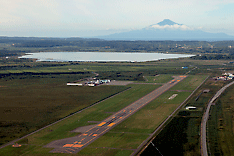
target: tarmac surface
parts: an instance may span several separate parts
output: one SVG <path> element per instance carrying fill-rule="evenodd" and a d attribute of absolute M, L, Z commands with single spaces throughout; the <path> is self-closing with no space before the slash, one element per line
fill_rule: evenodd
<path fill-rule="evenodd" d="M 49 152 L 54 153 L 76 153 L 78 152 L 103 135 L 118 124 L 120 123 L 146 105 L 153 100 L 166 91 L 185 78 L 187 76 L 175 76 L 174 79 L 153 91 L 136 101 L 119 111 L 109 117 L 98 124 L 90 128 L 81 134 L 77 136 L 54 141 L 45 146 L 46 147 L 51 148 L 55 148 Z"/>

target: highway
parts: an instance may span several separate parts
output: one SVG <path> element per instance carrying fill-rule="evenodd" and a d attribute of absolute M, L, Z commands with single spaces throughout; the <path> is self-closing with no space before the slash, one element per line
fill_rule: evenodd
<path fill-rule="evenodd" d="M 177 76 L 172 80 L 160 87 L 134 102 L 106 119 L 105 118 L 102 122 L 91 128 L 85 132 L 75 137 L 58 140 L 54 141 L 47 145 L 45 146 L 51 148 L 55 148 L 49 152 L 54 153 L 76 153 L 86 147 L 91 143 L 117 125 L 146 105 L 153 100 L 169 89 L 182 80 L 187 76 Z"/>
<path fill-rule="evenodd" d="M 209 117 L 209 111 L 212 104 L 222 93 L 224 90 L 233 84 L 234 84 L 234 81 L 230 83 L 225 86 L 218 91 L 210 101 L 208 104 L 206 111 L 203 116 L 201 124 L 201 135 L 200 139 L 202 140 L 200 140 L 201 144 L 201 155 L 204 156 L 208 156 L 206 140 L 206 124 Z"/>

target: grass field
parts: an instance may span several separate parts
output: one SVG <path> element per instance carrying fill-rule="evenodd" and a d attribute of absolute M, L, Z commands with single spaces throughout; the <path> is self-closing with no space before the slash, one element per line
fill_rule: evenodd
<path fill-rule="evenodd" d="M 202 115 L 201 111 L 195 111 L 193 112 L 186 112 L 186 116 L 182 116 L 178 115 L 158 134 L 153 142 L 163 155 L 171 155 L 171 150 L 176 155 L 187 155 L 191 154 L 195 155 L 199 154 L 199 151 L 195 151 L 194 148 L 199 150 L 199 146 L 196 144 L 199 144 L 199 139 L 198 139 L 200 120 L 198 122 L 198 115 Z M 190 75 L 178 84 L 177 84 L 168 91 L 153 101 L 159 103 L 163 103 L 163 105 L 178 105 L 182 101 L 188 97 L 191 93 L 200 83 L 204 81 L 207 75 Z M 156 155 L 160 154 L 156 152 L 154 147 L 150 144 L 147 148 L 142 154 L 144 156 L 154 153 Z M 193 102 L 203 89 L 199 89 L 189 101 L 186 102 L 193 106 L 194 106 Z M 174 99 L 170 100 L 167 98 L 174 94 L 178 94 Z M 202 95 L 198 102 L 204 101 Z M 151 107 L 153 108 L 158 106 L 156 105 Z M 192 84 L 189 86 L 185 84 Z M 208 93 L 203 95 L 206 96 Z M 161 114 L 163 114 L 161 110 Z M 208 94 L 211 95 L 213 94 Z"/>
<path fill-rule="evenodd" d="M 0 81 L 0 124 L 1 124 L 0 128 L 1 144 L 5 143 L 16 138 L 26 134 L 47 124 L 55 121 L 92 104 L 96 102 L 123 90 L 128 87 L 122 86 L 103 86 L 92 88 L 88 87 L 66 86 L 66 82 L 71 79 L 75 80 L 80 76 L 74 75 L 61 75 L 54 78 L 49 78 L 45 77 L 43 78 L 33 77 L 25 79 L 16 79 L 5 81 L 2 78 Z M 89 97 L 92 95 L 92 98 Z"/>
<path fill-rule="evenodd" d="M 98 139 L 87 147 L 88 149 L 99 148 L 117 148 L 120 150 L 124 150 L 128 149 L 130 151 L 134 148 L 136 148 L 155 130 L 183 101 L 190 95 L 192 91 L 179 91 L 169 90 L 148 104 L 140 110 L 115 127 L 103 136 Z M 189 76 L 189 82 L 193 83 L 193 81 L 198 81 L 202 82 L 206 77 L 202 77 L 198 78 L 195 76 Z M 179 94 L 173 99 L 167 99 L 174 94 Z M 131 143 L 132 146 L 129 146 L 129 140 L 134 140 L 134 143 Z M 187 86 L 182 86 L 180 90 L 186 90 Z M 130 139 L 124 139 L 128 133 Z M 177 84 L 183 83 L 186 79 Z M 135 146 L 135 141 L 139 145 Z M 118 142 L 121 141 L 120 146 L 117 142 Z M 140 135 L 141 137 L 137 136 Z M 128 155 L 130 154 L 125 154 Z"/>
<path fill-rule="evenodd" d="M 18 67 L 13 68 L 6 70 L 2 70 L 0 73 L 12 73 L 17 72 L 15 73 L 24 72 L 68 72 L 81 72 L 88 71 L 92 72 L 93 71 L 97 71 L 101 72 L 102 71 L 106 72 L 111 71 L 119 71 L 117 72 L 126 71 L 142 71 L 147 69 L 148 70 L 155 70 L 155 66 L 146 64 L 147 63 L 138 63 L 134 64 L 126 63 L 80 63 L 76 65 L 66 64 L 68 65 L 49 67 L 45 67 L 31 66 L 26 68 Z M 163 69 L 164 70 L 175 69 L 175 67 L 173 66 L 169 66 L 163 67 L 165 66 L 159 66 L 158 68 L 157 66 L 157 70 Z M 180 69 L 178 70 L 182 70 L 182 71 L 184 70 Z"/>
<path fill-rule="evenodd" d="M 17 152 L 21 152 L 25 150 L 27 154 L 25 155 L 33 155 L 39 151 L 42 152 L 46 149 L 42 148 L 42 146 L 54 140 L 74 136 L 78 134 L 76 133 L 71 133 L 70 131 L 78 127 L 92 124 L 93 123 L 88 123 L 88 121 L 100 121 L 106 118 L 112 114 L 106 112 L 114 112 L 119 110 L 125 107 L 139 98 L 150 92 L 159 86 L 154 85 L 150 86 L 140 85 L 132 85 L 130 90 L 125 91 L 123 94 L 120 94 L 112 98 L 102 102 L 101 103 L 90 108 L 82 112 L 75 115 L 71 118 L 69 118 L 39 132 L 33 135 L 28 137 L 25 142 L 30 145 L 22 147 L 22 151 Z M 14 151 L 19 149 L 17 149 L 8 147 L 8 148 L 0 150 L 0 155 L 3 154 L 6 149 L 10 150 L 6 153 L 14 153 Z M 39 150 L 38 147 L 31 149 L 31 145 L 35 145 L 40 146 Z"/>
<path fill-rule="evenodd" d="M 173 90 L 183 90 L 194 91 L 192 90 L 196 89 L 197 86 L 202 83 L 207 76 L 208 75 L 189 75 L 185 80 L 184 78 L 183 82 L 179 83 L 170 89 Z"/>
<path fill-rule="evenodd" d="M 159 124 L 170 114 L 174 111 L 176 107 L 186 99 L 191 93 L 192 92 L 175 92 L 167 91 L 153 101 L 146 105 L 146 106 L 130 117 L 128 118 L 119 125 L 112 129 L 111 132 L 125 132 L 144 133 L 152 133 Z M 178 96 L 171 100 L 167 99 L 174 93 L 178 93 Z"/>
<path fill-rule="evenodd" d="M 104 135 L 92 143 L 87 147 L 78 153 L 78 155 L 94 155 L 100 152 L 106 155 L 129 155 L 148 137 L 167 116 L 171 114 L 173 110 L 191 94 L 191 92 L 185 91 L 185 92 L 172 90 L 169 90 L 151 102 L 143 108 L 127 119 L 120 124 L 115 127 L 109 132 Z M 8 155 L 14 155 L 14 153 L 23 153 L 28 156 L 38 154 L 36 155 L 41 155 L 46 154 L 52 149 L 43 148 L 43 146 L 52 141 L 60 139 L 77 135 L 77 133 L 71 133 L 70 131 L 78 127 L 84 126 L 92 124 L 87 121 L 101 121 L 106 118 L 111 114 L 106 112 L 115 112 L 125 107 L 151 91 L 158 87 L 154 85 L 127 85 L 132 87 L 131 89 L 110 99 L 104 101 L 99 104 L 92 107 L 80 113 L 76 114 L 71 118 L 66 119 L 57 124 L 43 130 L 19 142 L 20 143 L 24 143 L 28 144 L 21 148 L 21 150 L 8 147 L 4 149 L 0 150 L 0 156 L 2 152 L 13 153 Z M 174 94 L 178 94 L 175 98 L 171 99 L 167 99 Z M 194 79 L 192 75 L 189 82 L 192 82 L 192 80 L 197 81 L 197 79 Z M 186 86 L 180 88 L 184 91 L 187 86 Z M 179 83 L 183 83 L 186 79 L 185 80 Z"/>
<path fill-rule="evenodd" d="M 0 74 L 15 73 L 31 72 L 34 73 L 46 72 L 50 73 L 63 72 L 69 73 L 74 72 L 144 72 L 146 77 L 147 76 L 151 76 L 157 74 L 183 74 L 189 71 L 191 68 L 187 69 L 183 69 L 180 67 L 187 66 L 194 63 L 190 62 L 192 61 L 183 62 L 177 61 L 176 63 L 173 59 L 171 60 L 164 60 L 153 62 L 148 62 L 130 63 L 122 62 L 118 63 L 106 62 L 99 63 L 95 62 L 89 63 L 85 62 L 73 63 L 61 62 L 63 63 L 33 62 L 25 62 L 24 64 L 21 62 L 10 62 L 2 64 L 0 63 L 0 67 L 4 65 L 4 70 L 0 70 Z"/>
<path fill-rule="evenodd" d="M 149 135 L 145 134 L 137 133 L 106 133 L 101 137 L 87 147 L 88 148 L 97 148 L 95 147 L 104 148 L 109 148 L 126 149 L 124 150 L 129 149 L 127 150 L 136 149 L 142 142 L 142 141 L 146 139 Z"/>
<path fill-rule="evenodd" d="M 43 122 L 48 119 L 52 122 L 85 106 L 93 103 L 112 94 L 125 89 L 129 86 L 133 88 L 114 98 L 108 100 L 81 113 L 77 114 L 73 117 L 33 135 L 19 142 L 25 145 L 21 148 L 14 148 L 8 147 L 0 150 L 0 155 L 7 153 L 10 155 L 51 155 L 47 153 L 51 150 L 42 146 L 51 141 L 77 135 L 77 133 L 71 133 L 70 131 L 80 126 L 90 125 L 89 121 L 100 121 L 111 115 L 109 112 L 115 112 L 141 97 L 159 86 L 143 85 L 130 85 L 126 87 L 101 87 L 96 90 L 92 91 L 88 88 L 84 88 L 88 90 L 80 94 L 82 87 L 78 90 L 70 88 L 64 89 L 63 85 L 67 82 L 85 77 L 89 77 L 95 75 L 91 72 L 98 72 L 100 76 L 107 77 L 111 79 L 134 79 L 140 74 L 146 77 L 150 83 L 164 83 L 170 80 L 172 75 L 184 74 L 197 65 L 202 69 L 191 71 L 192 74 L 203 71 L 212 73 L 217 66 L 228 62 L 222 61 L 201 61 L 186 59 L 181 59 L 175 60 L 164 60 L 152 62 L 136 63 L 88 63 L 80 62 L 75 64 L 69 63 L 61 63 L 61 66 L 54 66 L 49 63 L 43 63 L 39 62 L 25 63 L 24 68 L 21 63 L 10 64 L 18 67 L 13 67 L 6 70 L 1 70 L 0 73 L 19 73 L 28 72 L 39 73 L 44 72 L 51 73 L 51 75 L 22 75 L 17 78 L 14 76 L 5 77 L 0 80 L 0 96 L 6 98 L 6 103 L 2 100 L 4 108 L 8 106 L 7 102 L 10 103 L 11 109 L 5 108 L 0 110 L 1 115 L 8 114 L 4 119 L 8 122 L 1 122 L 1 128 L 15 127 L 8 131 L 5 136 L 12 136 L 4 141 L 11 140 L 18 137 L 23 133 L 27 133 L 32 130 L 43 126 Z M 133 152 L 131 148 L 136 148 L 137 144 L 146 138 L 167 116 L 167 114 L 173 111 L 179 103 L 189 95 L 193 89 L 203 81 L 206 76 L 200 75 L 191 75 L 184 80 L 159 97 L 160 98 L 151 103 L 106 134 L 98 142 L 87 148 L 78 153 L 78 155 L 129 155 Z M 211 89 L 211 93 L 201 95 L 206 98 L 201 98 L 196 102 L 190 103 L 203 108 L 204 103 L 215 90 Z M 80 75 L 55 75 L 56 72 L 85 72 Z M 112 138 L 106 148 L 98 145 L 105 145 L 101 142 L 107 142 L 107 138 Z M 191 137 L 189 136 L 188 140 L 194 140 L 196 136 L 194 137 L 195 132 L 191 132 Z M 179 94 L 172 100 L 167 100 L 172 94 Z M 189 125 L 196 124 L 197 120 L 189 120 Z M 26 119 L 32 121 L 40 121 L 34 123 L 26 122 L 21 122 Z M 33 118 L 25 118 L 30 113 L 36 116 Z M 130 139 L 135 140 L 130 146 L 127 141 Z M 182 66 L 188 66 L 190 69 L 181 69 Z M 83 94 L 95 95 L 91 98 Z M 160 74 L 156 79 L 152 75 Z M 48 101 L 50 106 L 44 105 Z M 194 128 L 188 127 L 190 132 Z M 16 121 L 9 122 L 12 118 Z M 48 64 L 48 66 L 40 66 L 44 64 Z M 5 64 L 0 64 L 5 68 Z M 29 107 L 31 102 L 33 107 Z M 63 154 L 53 154 L 57 156 Z M 229 67 L 225 66 L 222 70 Z M 18 116 L 14 118 L 13 114 Z M 57 99 L 56 103 L 52 102 Z M 17 100 L 17 104 L 13 102 Z M 190 148 L 189 144 L 186 148 Z M 210 68 L 213 70 L 206 70 Z"/>
<path fill-rule="evenodd" d="M 151 76 L 145 76 L 145 77 L 148 81 L 145 82 L 149 83 L 165 83 L 173 79 L 172 76 L 174 75 L 168 74 L 159 74 L 161 75 Z"/>
<path fill-rule="evenodd" d="M 233 94 L 234 90 L 234 86 L 233 85 L 228 88 L 225 91 L 216 102 L 216 105 L 212 107 L 210 120 L 208 122 L 209 127 L 208 128 L 208 136 L 210 152 L 213 155 L 234 155 L 234 129 L 233 112 L 234 108 L 233 103 L 234 99 Z"/>

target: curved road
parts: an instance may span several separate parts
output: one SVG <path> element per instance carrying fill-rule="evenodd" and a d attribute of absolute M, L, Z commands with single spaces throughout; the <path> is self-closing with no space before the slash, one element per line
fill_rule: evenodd
<path fill-rule="evenodd" d="M 224 90 L 233 84 L 234 84 L 234 81 L 230 83 L 225 86 L 219 90 L 211 100 L 208 105 L 206 111 L 203 116 L 201 126 L 201 139 L 200 137 L 201 141 L 201 155 L 204 156 L 208 156 L 207 150 L 206 137 L 206 125 L 209 115 L 209 111 L 212 104 L 221 94 Z"/>

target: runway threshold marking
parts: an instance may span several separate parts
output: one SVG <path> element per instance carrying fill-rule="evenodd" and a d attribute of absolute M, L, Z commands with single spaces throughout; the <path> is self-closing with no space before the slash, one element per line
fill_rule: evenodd
<path fill-rule="evenodd" d="M 101 126 L 105 124 L 107 122 L 103 122 L 98 125 L 99 126 Z"/>
<path fill-rule="evenodd" d="M 107 126 L 110 127 L 114 125 L 116 123 L 112 123 Z"/>
<path fill-rule="evenodd" d="M 66 144 L 62 147 L 71 147 L 75 144 Z"/>
<path fill-rule="evenodd" d="M 79 148 L 83 146 L 84 145 L 75 145 L 72 147 L 78 147 Z"/>

